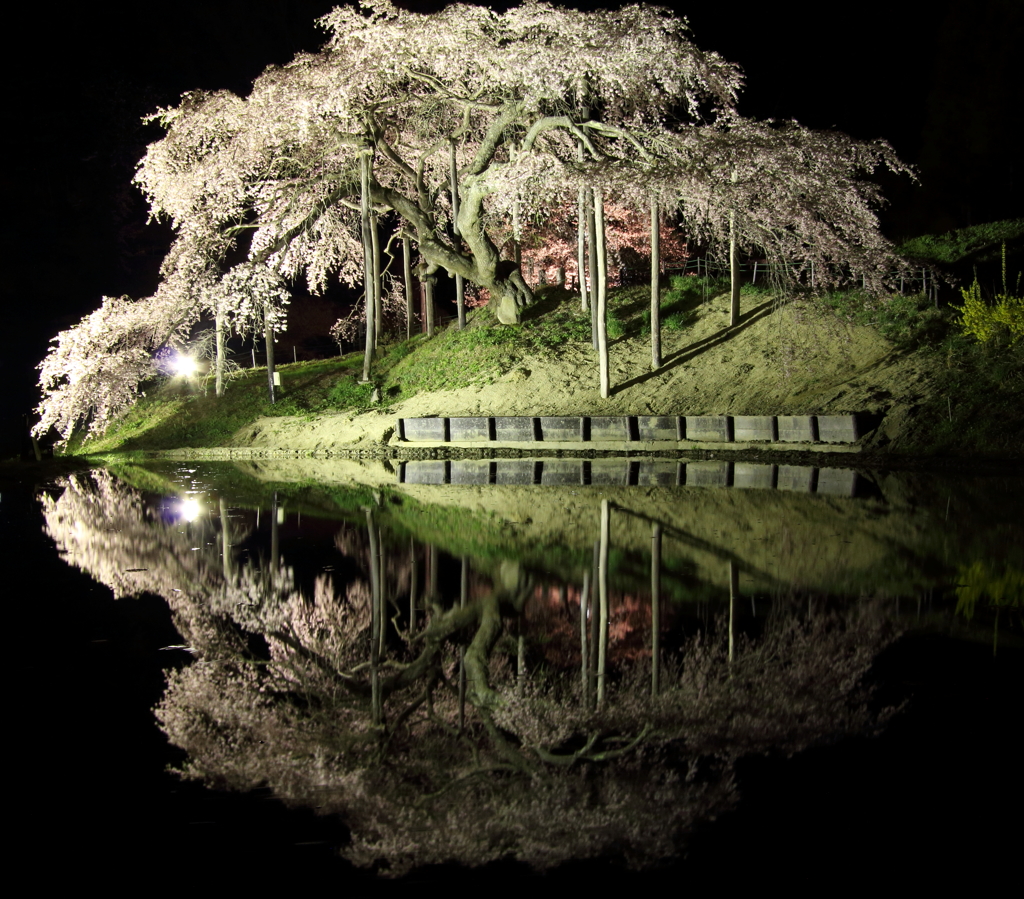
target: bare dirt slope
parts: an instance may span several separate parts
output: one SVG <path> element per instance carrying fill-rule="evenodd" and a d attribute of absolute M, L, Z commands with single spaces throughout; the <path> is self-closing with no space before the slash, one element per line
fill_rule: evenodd
<path fill-rule="evenodd" d="M 799 301 L 780 306 L 768 298 L 744 298 L 744 312 L 738 328 L 728 329 L 728 295 L 711 299 L 683 331 L 663 331 L 663 366 L 652 374 L 649 342 L 640 340 L 611 341 L 611 398 L 600 399 L 596 355 L 589 345 L 568 344 L 556 354 L 528 358 L 490 383 L 426 394 L 367 413 L 319 415 L 309 419 L 264 418 L 236 434 L 235 446 L 321 452 L 344 447 L 368 447 L 390 441 L 398 417 L 481 415 L 734 414 L 883 413 L 882 425 L 866 440 L 871 449 L 900 450 L 914 426 L 915 409 L 926 395 L 938 361 L 900 352 L 871 328 L 851 325 Z"/>

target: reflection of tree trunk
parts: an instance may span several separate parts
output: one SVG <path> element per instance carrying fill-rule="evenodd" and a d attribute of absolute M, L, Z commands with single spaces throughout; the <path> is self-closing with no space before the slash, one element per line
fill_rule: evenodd
<path fill-rule="evenodd" d="M 521 698 L 524 693 L 526 678 L 525 642 L 524 633 L 525 623 L 521 615 L 518 622 L 519 628 L 517 643 L 517 667 L 516 690 L 517 696 Z"/>
<path fill-rule="evenodd" d="M 271 573 L 275 578 L 279 565 L 279 509 L 277 492 L 274 491 L 271 512 Z"/>
<path fill-rule="evenodd" d="M 371 682 L 371 709 L 373 725 L 379 725 L 382 721 L 382 703 L 379 667 L 383 629 L 379 572 L 379 551 L 377 530 L 371 510 L 366 509 L 366 516 L 370 553 L 371 609 L 371 633 L 370 660 Z"/>
<path fill-rule="evenodd" d="M 438 597 L 438 548 L 432 544 L 429 548 L 428 561 L 429 568 L 428 577 L 428 595 L 430 602 L 436 601 Z"/>
<path fill-rule="evenodd" d="M 410 537 L 410 581 L 409 604 L 409 634 L 411 638 L 416 633 L 416 617 L 418 582 L 418 573 L 416 553 L 414 540 Z"/>
<path fill-rule="evenodd" d="M 220 497 L 219 502 L 220 519 L 222 531 L 222 565 L 223 575 L 226 583 L 230 584 L 232 580 L 231 551 L 230 553 L 231 541 L 229 530 L 229 521 L 226 500 Z"/>
<path fill-rule="evenodd" d="M 735 561 L 729 560 L 729 625 L 728 648 L 728 659 L 731 665 L 734 659 L 735 637 L 735 609 L 739 591 L 739 572 Z"/>
<path fill-rule="evenodd" d="M 458 694 L 459 703 L 458 726 L 460 734 L 464 729 L 465 723 L 466 681 L 465 656 L 465 646 L 459 646 L 459 671 Z M 461 561 L 460 594 L 460 608 L 465 608 L 468 598 L 468 584 L 469 562 L 467 557 L 463 557 Z"/>
<path fill-rule="evenodd" d="M 609 629 L 608 566 L 610 517 L 610 508 L 608 499 L 603 499 L 601 507 L 601 527 L 598 578 L 600 618 L 600 632 L 598 656 L 597 689 L 597 705 L 602 706 L 605 697 L 607 656 Z"/>
<path fill-rule="evenodd" d="M 598 592 L 600 559 L 600 541 L 596 541 L 593 546 L 591 583 L 593 584 L 590 617 L 589 666 L 589 678 L 591 686 L 589 693 L 592 704 L 596 699 L 596 688 L 598 664 L 598 647 L 600 636 L 600 616 Z"/>
<path fill-rule="evenodd" d="M 660 577 L 662 538 L 661 526 L 655 523 L 652 527 L 652 546 L 651 579 L 652 603 L 651 609 L 652 621 L 652 681 L 651 686 L 652 696 L 658 696 L 660 684 L 660 614 L 661 586 Z"/>
<path fill-rule="evenodd" d="M 601 397 L 607 399 L 610 395 L 609 372 L 609 358 L 607 336 L 607 264 L 603 196 L 601 190 L 595 190 L 595 219 L 598 263 L 597 270 L 597 333 L 599 360 Z"/>
<path fill-rule="evenodd" d="M 589 573 L 585 571 L 581 590 L 580 613 L 581 672 L 582 676 L 582 692 L 584 707 L 589 707 L 589 676 L 588 653 L 588 610 L 590 583 Z"/>
<path fill-rule="evenodd" d="M 384 616 L 388 601 L 386 574 L 386 556 L 381 528 L 377 526 L 376 530 L 377 534 L 379 605 L 382 624 L 379 635 L 379 650 L 382 656 L 385 651 L 385 643 L 386 629 Z"/>
<path fill-rule="evenodd" d="M 465 655 L 466 670 L 470 689 L 470 700 L 476 706 L 483 709 L 491 708 L 497 700 L 497 696 L 489 686 L 487 674 L 490 653 L 501 632 L 502 622 L 498 596 L 492 593 L 478 599 L 479 614 L 477 631 Z"/>
<path fill-rule="evenodd" d="M 660 245 L 659 212 L 657 202 L 652 201 L 651 210 L 651 324 L 652 370 L 657 370 L 661 365 L 660 285 Z"/>

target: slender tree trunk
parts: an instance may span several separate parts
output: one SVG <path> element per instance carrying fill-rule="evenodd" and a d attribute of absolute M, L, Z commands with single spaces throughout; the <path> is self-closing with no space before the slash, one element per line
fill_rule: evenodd
<path fill-rule="evenodd" d="M 522 263 L 520 235 L 520 202 L 517 198 L 513 204 L 513 259 L 517 268 L 521 268 Z"/>
<path fill-rule="evenodd" d="M 429 337 L 433 337 L 435 330 L 435 318 L 434 295 L 433 291 L 435 279 L 434 274 L 425 274 L 421 276 L 421 282 L 424 300 L 426 324 L 426 332 Z"/>
<path fill-rule="evenodd" d="M 406 319 L 407 339 L 411 339 L 413 328 L 413 323 L 415 315 L 415 304 L 413 282 L 412 278 L 411 241 L 408 236 L 403 236 L 403 271 L 406 301 Z"/>
<path fill-rule="evenodd" d="M 735 220 L 735 210 L 730 215 L 730 246 L 729 250 L 730 262 L 731 293 L 730 316 L 730 327 L 734 327 L 739 323 L 740 311 L 740 284 L 739 261 Z M 731 179 L 735 184 L 738 176 L 734 169 Z"/>
<path fill-rule="evenodd" d="M 581 300 L 581 311 L 589 311 L 590 305 L 590 296 L 587 285 L 586 274 L 586 255 L 587 213 L 586 188 L 581 188 L 578 193 L 577 214 L 577 255 L 578 277 Z M 584 148 L 582 142 L 578 142 L 578 158 L 581 163 L 584 159 Z"/>
<path fill-rule="evenodd" d="M 465 290 L 463 275 L 455 274 L 458 323 L 459 330 L 465 329 L 466 325 Z"/>
<path fill-rule="evenodd" d="M 659 369 L 662 363 L 661 348 L 660 296 L 660 239 L 658 203 L 652 200 L 651 207 L 651 305 L 650 312 L 652 363 L 652 371 Z"/>
<path fill-rule="evenodd" d="M 372 284 L 373 273 L 372 246 L 372 238 L 370 232 L 369 192 L 370 170 L 370 159 L 368 151 L 360 156 L 361 191 L 360 195 L 361 233 L 364 255 L 364 282 L 366 335 L 362 376 L 362 382 L 370 381 L 370 369 L 376 343 L 375 325 L 374 292 Z"/>
<path fill-rule="evenodd" d="M 458 172 L 455 141 L 450 143 L 450 186 L 453 222 L 453 228 L 456 246 L 460 244 L 460 235 L 458 222 L 459 206 Z M 456 273 L 455 278 L 458 324 L 460 330 L 464 329 L 466 325 L 465 298 L 464 280 L 462 274 Z"/>
<path fill-rule="evenodd" d="M 224 316 L 221 310 L 218 308 L 215 319 L 215 326 L 216 332 L 215 336 L 216 344 L 215 371 L 215 395 L 219 397 L 223 395 L 224 389 L 225 347 L 224 333 L 225 325 Z"/>
<path fill-rule="evenodd" d="M 592 345 L 594 350 L 598 350 L 598 318 L 597 303 L 598 269 L 596 223 L 594 204 L 594 190 L 587 189 L 587 227 L 588 249 L 588 264 L 590 279 L 590 300 Z"/>
<path fill-rule="evenodd" d="M 375 325 L 374 334 L 374 350 L 382 339 L 383 329 L 382 289 L 381 266 L 381 256 L 377 218 L 376 214 L 371 212 L 370 219 L 370 227 L 372 258 L 373 288 L 374 321 Z"/>
<path fill-rule="evenodd" d="M 276 402 L 275 391 L 275 377 L 276 371 L 274 359 L 274 333 L 268 317 L 269 309 L 265 309 L 265 321 L 264 332 L 267 363 L 268 385 L 268 390 L 269 400 L 272 404 Z"/>
<path fill-rule="evenodd" d="M 603 199 L 602 191 L 597 190 L 595 194 L 595 217 L 598 261 L 597 270 L 597 327 L 601 397 L 607 399 L 610 395 L 609 358 L 607 331 L 607 259 Z"/>

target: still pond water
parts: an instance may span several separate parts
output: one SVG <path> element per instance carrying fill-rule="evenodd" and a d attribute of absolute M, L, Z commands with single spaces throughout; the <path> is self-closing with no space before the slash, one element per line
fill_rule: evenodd
<path fill-rule="evenodd" d="M 627 889 L 657 879 L 809 882 L 874 880 L 888 870 L 937 881 L 961 874 L 977 882 L 1011 869 L 1012 828 L 1000 815 L 1017 783 L 1024 557 L 1024 479 L 669 462 L 519 460 L 359 467 L 354 463 L 180 463 L 74 473 L 39 484 L 5 484 L 2 506 L 13 581 L 23 583 L 21 721 L 28 722 L 26 850 L 113 872 L 132 864 L 214 866 L 225 878 L 324 875 L 377 893 L 430 881 L 485 886 L 506 878 L 555 888 L 598 873 Z"/>

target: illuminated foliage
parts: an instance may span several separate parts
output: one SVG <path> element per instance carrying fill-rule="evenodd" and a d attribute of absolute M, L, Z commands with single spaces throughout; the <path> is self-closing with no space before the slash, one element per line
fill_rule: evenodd
<path fill-rule="evenodd" d="M 303 277 L 314 294 L 334 278 L 354 286 L 364 277 L 360 211 L 360 160 L 370 160 L 369 199 L 375 213 L 414 242 L 429 277 L 441 268 L 472 283 L 502 323 L 517 323 L 534 294 L 516 264 L 501 254 L 502 234 L 516 213 L 525 221 L 546 220 L 573 206 L 581 189 L 595 188 L 622 209 L 645 211 L 655 199 L 664 211 L 683 210 L 689 235 L 718 246 L 735 218 L 739 243 L 789 261 L 818 263 L 822 284 L 855 273 L 873 287 L 891 262 L 872 210 L 880 196 L 860 178 L 878 165 L 904 170 L 885 143 L 857 143 L 842 135 L 739 119 L 734 108 L 742 80 L 738 67 L 691 43 L 686 22 L 664 9 L 641 5 L 587 13 L 532 1 L 500 13 L 481 6 L 452 5 L 432 15 L 408 12 L 385 0 L 363 0 L 361 7 L 339 6 L 319 21 L 329 36 L 324 49 L 265 70 L 244 99 L 226 91 L 186 93 L 179 104 L 151 116 L 168 132 L 149 148 L 135 175 L 155 217 L 169 220 L 178 235 L 163 265 L 161 288 L 132 313 L 163 325 L 139 330 L 122 317 L 106 315 L 106 333 L 94 330 L 89 355 L 76 351 L 85 322 L 62 334 L 43 368 L 40 432 L 54 424 L 64 436 L 86 419 L 99 430 L 126 405 L 145 372 L 145 356 L 206 314 L 241 333 L 280 330 L 288 283 Z M 111 398 L 92 399 L 92 386 L 110 380 Z"/>
<path fill-rule="evenodd" d="M 1003 291 L 995 296 L 994 303 L 987 303 L 982 297 L 980 285 L 976 278 L 970 287 L 960 289 L 965 305 L 953 307 L 960 312 L 960 322 L 964 335 L 973 337 L 984 344 L 1002 334 L 1008 334 L 1011 347 L 1024 336 L 1024 296 L 1019 295 L 1020 279 L 1019 274 L 1015 293 L 1011 294 L 1007 286 L 1006 257 L 1006 247 L 1004 242 L 1002 250 L 1002 271 Z"/>

